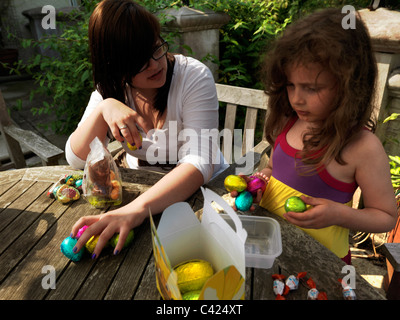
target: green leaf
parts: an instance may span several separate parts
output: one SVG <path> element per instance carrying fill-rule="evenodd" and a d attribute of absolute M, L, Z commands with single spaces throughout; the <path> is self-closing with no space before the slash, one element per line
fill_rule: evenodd
<path fill-rule="evenodd" d="M 399 115 L 400 117 L 400 113 L 392 113 L 390 116 L 385 119 L 384 119 L 383 123 L 385 123 L 392 120 L 396 120 L 398 117 Z"/>

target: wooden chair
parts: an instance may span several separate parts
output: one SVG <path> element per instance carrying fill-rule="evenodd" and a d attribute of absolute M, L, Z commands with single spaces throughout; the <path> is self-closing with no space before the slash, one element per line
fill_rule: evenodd
<path fill-rule="evenodd" d="M 5 164 L 0 163 L 0 171 L 7 170 L 13 168 L 22 168 L 26 167 L 26 162 L 23 153 L 21 149 L 21 145 L 41 158 L 42 164 L 45 166 L 58 164 L 58 160 L 63 157 L 64 151 L 50 143 L 49 141 L 31 131 L 23 129 L 13 123 L 9 116 L 3 96 L 0 89 L 0 130 L 1 134 L 4 138 L 8 153 L 11 161 Z"/>
<path fill-rule="evenodd" d="M 268 160 L 266 153 L 269 149 L 269 144 L 264 138 L 255 146 L 248 146 L 246 142 L 248 133 L 252 134 L 256 131 L 257 117 L 260 110 L 267 110 L 268 101 L 268 97 L 263 90 L 252 89 L 227 85 L 216 84 L 218 99 L 221 102 L 226 103 L 226 110 L 223 137 L 223 142 L 221 148 L 225 158 L 230 163 L 243 163 L 244 159 L 239 159 L 235 158 L 231 151 L 241 146 L 241 157 L 255 156 L 253 170 L 260 164 L 261 160 L 266 161 Z M 233 139 L 233 148 L 226 144 L 225 145 L 226 140 L 232 140 L 234 133 L 238 106 L 246 107 L 246 112 L 241 144 L 238 145 L 236 139 Z M 254 138 L 249 140 L 253 143 Z M 265 122 L 263 118 L 261 122 Z"/>

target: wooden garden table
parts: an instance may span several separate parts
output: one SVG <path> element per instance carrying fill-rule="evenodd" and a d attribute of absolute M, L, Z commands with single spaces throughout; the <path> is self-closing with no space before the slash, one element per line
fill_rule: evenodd
<path fill-rule="evenodd" d="M 102 253 L 96 260 L 91 260 L 88 255 L 78 262 L 69 261 L 60 251 L 60 244 L 70 233 L 72 225 L 82 216 L 101 213 L 102 209 L 96 209 L 83 199 L 64 205 L 46 195 L 47 191 L 61 176 L 74 172 L 69 166 L 50 166 L 6 171 L 0 172 L 0 300 L 70 300 L 74 299 L 107 300 L 160 300 L 156 286 L 150 227 L 148 220 L 135 229 L 134 243 L 115 257 L 110 250 L 104 249 Z M 275 261 L 272 269 L 260 269 L 246 268 L 246 289 L 245 298 L 253 300 L 275 299 L 272 287 L 272 274 L 281 273 L 287 276 L 303 271 L 307 272 L 306 279 L 312 277 L 320 291 L 325 291 L 329 299 L 343 299 L 340 284 L 337 279 L 347 275 L 341 271 L 345 264 L 328 250 L 299 229 L 259 207 L 254 214 L 271 216 L 279 222 L 282 234 L 283 252 Z M 141 193 L 145 191 L 161 178 L 162 174 L 137 170 L 121 169 L 123 184 L 123 204 L 130 202 Z M 356 273 L 356 293 L 358 299 L 386 299 L 360 276 Z M 298 290 L 289 293 L 286 299 L 306 299 L 308 288 L 302 281 Z M 203 199 L 200 190 L 188 200 L 194 210 L 201 214 Z M 225 194 L 222 177 L 206 186 L 221 195 Z M 55 285 L 52 289 L 51 275 L 55 276 Z M 156 215 L 155 220 L 157 225 L 160 215 Z"/>

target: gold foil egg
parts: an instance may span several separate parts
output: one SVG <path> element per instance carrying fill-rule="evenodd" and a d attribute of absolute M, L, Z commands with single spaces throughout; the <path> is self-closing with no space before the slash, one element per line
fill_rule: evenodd
<path fill-rule="evenodd" d="M 128 142 L 127 141 L 127 145 L 129 149 L 133 151 L 137 150 L 137 148 L 135 144 L 133 145 L 132 145 Z M 140 139 L 142 142 L 143 138 L 142 137 L 139 133 Z"/>
<path fill-rule="evenodd" d="M 237 175 L 229 175 L 225 178 L 224 183 L 224 185 L 227 191 L 230 192 L 235 191 L 240 192 L 244 191 L 247 187 L 247 184 L 245 180 L 241 177 Z"/>
<path fill-rule="evenodd" d="M 87 250 L 91 253 L 93 253 L 94 250 L 98 241 L 99 237 L 99 235 L 95 235 L 97 236 L 93 236 L 86 242 L 85 246 Z"/>
<path fill-rule="evenodd" d="M 207 261 L 198 259 L 183 262 L 174 267 L 174 269 L 177 274 L 178 281 L 178 286 L 182 294 L 193 291 L 197 291 L 201 290 L 205 283 L 209 278 L 213 276 L 214 272 L 211 264 Z"/>

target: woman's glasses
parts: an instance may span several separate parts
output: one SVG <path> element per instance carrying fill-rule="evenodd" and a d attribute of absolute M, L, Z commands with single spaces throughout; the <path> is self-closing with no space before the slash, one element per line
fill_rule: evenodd
<path fill-rule="evenodd" d="M 161 45 L 160 45 L 154 50 L 152 55 L 151 58 L 156 61 L 160 59 L 164 56 L 165 56 L 168 51 L 169 47 L 167 41 L 161 40 L 163 41 Z M 146 70 L 149 66 L 150 61 L 147 61 L 140 70 L 139 73 L 140 73 Z"/>

